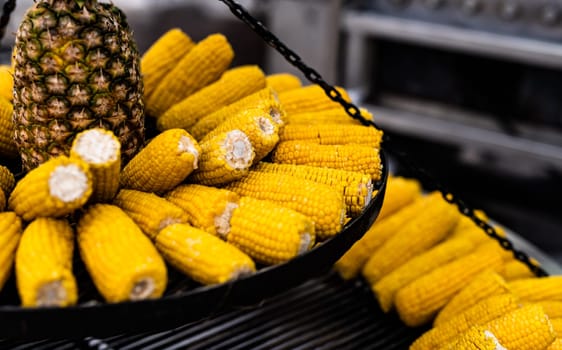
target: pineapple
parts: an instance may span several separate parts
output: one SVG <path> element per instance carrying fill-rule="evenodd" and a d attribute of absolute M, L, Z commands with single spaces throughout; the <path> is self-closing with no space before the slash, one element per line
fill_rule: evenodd
<path fill-rule="evenodd" d="M 117 7 L 94 0 L 36 0 L 35 4 L 28 10 L 17 31 L 14 52 L 14 111 L 15 139 L 21 155 L 23 168 L 28 171 L 53 156 L 68 153 L 75 135 L 86 129 L 101 127 L 112 131 L 120 140 L 124 165 L 144 144 L 144 114 L 143 87 L 140 71 L 140 58 L 124 14 Z"/>

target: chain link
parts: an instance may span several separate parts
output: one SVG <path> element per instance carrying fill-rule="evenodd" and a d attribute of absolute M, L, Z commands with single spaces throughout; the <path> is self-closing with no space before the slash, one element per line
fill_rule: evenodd
<path fill-rule="evenodd" d="M 326 82 L 317 71 L 305 64 L 299 56 L 291 50 L 272 33 L 266 27 L 263 23 L 255 18 L 239 4 L 232 0 L 219 0 L 228 6 L 232 13 L 246 24 L 255 32 L 270 46 L 279 52 L 287 61 L 300 70 L 309 81 L 320 86 L 333 101 L 340 103 L 349 115 L 365 125 L 381 130 L 375 122 L 365 119 L 356 105 L 345 100 L 335 87 Z M 448 202 L 455 205 L 462 214 L 468 217 L 489 236 L 498 241 L 503 248 L 513 253 L 514 258 L 527 265 L 532 272 L 539 277 L 548 276 L 547 272 L 538 265 L 525 253 L 516 249 L 510 240 L 499 235 L 493 226 L 482 220 L 475 214 L 474 210 L 440 183 L 430 174 L 411 160 L 405 153 L 384 147 L 387 151 L 395 157 L 409 170 L 424 183 L 442 193 L 444 199 Z M 385 144 L 389 139 L 385 134 Z"/>
<path fill-rule="evenodd" d="M 10 19 L 11 14 L 14 10 L 16 6 L 16 0 L 7 0 L 4 4 L 2 14 L 0 18 L 0 41 L 4 38 L 6 30 L 7 27 Z"/>

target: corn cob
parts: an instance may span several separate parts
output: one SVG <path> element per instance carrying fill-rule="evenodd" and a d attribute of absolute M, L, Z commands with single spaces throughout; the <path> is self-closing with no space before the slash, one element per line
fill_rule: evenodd
<path fill-rule="evenodd" d="M 329 186 L 283 174 L 266 173 L 250 171 L 247 176 L 226 186 L 230 190 L 236 192 L 240 195 L 253 197 L 259 199 L 268 200 L 297 211 L 309 217 L 314 221 L 317 240 L 324 240 L 340 232 L 345 215 L 345 206 L 342 194 Z"/>
<path fill-rule="evenodd" d="M 375 295 L 383 312 L 389 312 L 393 306 L 395 293 L 400 289 L 420 276 L 427 273 L 440 266 L 446 263 L 469 253 L 475 247 L 470 241 L 462 239 L 447 240 L 424 252 L 412 258 L 401 266 L 385 276 L 373 285 L 371 285 L 371 289 Z"/>
<path fill-rule="evenodd" d="M 304 87 L 290 90 L 285 92 L 279 93 L 279 98 L 283 107 L 288 115 L 309 112 L 314 112 L 338 108 L 342 108 L 338 103 L 330 99 L 319 85 L 311 85 Z M 343 99 L 347 101 L 351 100 L 344 88 L 337 87 L 338 92 L 342 95 Z"/>
<path fill-rule="evenodd" d="M 289 124 L 284 127 L 279 136 L 280 142 L 291 141 L 311 142 L 326 145 L 340 145 L 353 143 L 356 144 L 361 144 L 375 148 L 379 148 L 382 140 L 383 132 L 372 127 L 360 125 L 320 124 L 311 125 L 295 124 Z"/>
<path fill-rule="evenodd" d="M 192 171 L 198 167 L 198 160 L 201 153 L 201 149 L 198 144 L 185 130 L 179 129 L 171 129 L 159 134 L 126 165 L 121 174 L 120 183 L 122 187 L 148 192 L 162 193 L 173 188 L 183 181 Z"/>
<path fill-rule="evenodd" d="M 527 265 L 522 262 L 518 260 L 513 259 L 504 263 L 502 270 L 501 269 L 500 274 L 506 281 L 511 281 L 519 279 L 530 278 L 535 277 L 533 273 Z"/>
<path fill-rule="evenodd" d="M 382 167 L 379 150 L 375 148 L 368 146 L 356 144 L 338 145 L 322 145 L 297 141 L 287 141 L 285 142 L 280 142 L 272 153 L 272 161 L 275 163 L 306 165 L 361 172 L 370 175 L 373 180 L 378 181 L 382 173 Z"/>
<path fill-rule="evenodd" d="M 240 99 L 265 88 L 265 78 L 264 74 L 258 66 L 251 65 L 249 66 L 243 66 L 231 69 L 225 72 L 220 79 L 182 100 L 166 111 L 157 121 L 157 127 L 160 131 L 172 128 L 178 128 L 189 129 L 200 119 Z"/>
<path fill-rule="evenodd" d="M 0 95 L 0 157 L 5 158 L 16 158 L 18 155 L 18 150 L 15 142 L 14 141 L 14 127 L 12 119 L 13 111 L 13 107 L 11 102 Z"/>
<path fill-rule="evenodd" d="M 251 108 L 240 112 L 224 121 L 204 137 L 200 142 L 203 143 L 222 133 L 234 130 L 239 130 L 247 135 L 251 143 L 255 153 L 254 162 L 257 162 L 262 159 L 273 150 L 279 140 L 279 128 L 269 114 L 270 108 Z"/>
<path fill-rule="evenodd" d="M 156 238 L 156 247 L 170 264 L 196 281 L 203 284 L 212 284 L 223 283 L 255 272 L 255 266 L 251 258 L 234 246 L 209 233 L 186 224 L 172 224 L 163 229 Z"/>
<path fill-rule="evenodd" d="M 479 248 L 469 254 L 457 259 L 431 271 L 431 272 L 420 277 L 398 291 L 395 298 L 395 305 L 400 317 L 405 324 L 409 326 L 419 326 L 431 320 L 441 308 L 449 302 L 455 294 L 463 288 L 467 282 L 486 269 L 498 270 L 501 267 L 502 259 L 497 250 L 488 246 Z"/>
<path fill-rule="evenodd" d="M 240 99 L 213 112 L 199 119 L 194 125 L 187 129 L 192 136 L 198 140 L 200 140 L 219 125 L 231 117 L 247 109 L 263 109 L 269 115 L 278 126 L 282 126 L 284 123 L 285 113 L 278 100 L 276 93 L 270 88 L 267 87 Z"/>
<path fill-rule="evenodd" d="M 372 182 L 369 176 L 356 172 L 342 170 L 301 165 L 285 164 L 277 164 L 264 162 L 260 162 L 252 169 L 262 172 L 286 174 L 308 180 L 329 185 L 334 188 L 343 193 L 346 206 L 346 211 L 351 217 L 355 217 L 359 215 L 372 198 L 373 188 Z"/>
<path fill-rule="evenodd" d="M 441 349 L 461 349 L 461 344 L 468 339 L 474 337 L 474 332 L 480 332 L 487 331 L 494 335 L 498 341 L 505 349 L 514 350 L 536 350 L 545 349 L 554 341 L 556 336 L 550 321 L 540 306 L 536 305 L 528 305 L 512 311 L 481 326 L 477 326 L 472 328 L 457 339 L 446 345 Z"/>
<path fill-rule="evenodd" d="M 398 176 L 390 176 L 388 179 L 383 205 L 377 219 L 380 220 L 396 212 L 407 205 L 413 202 L 421 196 L 421 185 L 417 180 Z"/>
<path fill-rule="evenodd" d="M 164 262 L 154 246 L 127 214 L 116 206 L 108 204 L 95 204 L 91 205 L 81 218 L 77 226 L 78 242 L 81 257 L 96 287 L 102 296 L 109 302 L 116 302 L 160 297 L 164 292 L 167 281 L 167 272 Z"/>
<path fill-rule="evenodd" d="M 479 274 L 454 296 L 440 311 L 434 321 L 434 326 L 439 326 L 482 300 L 491 296 L 509 293 L 506 281 L 501 276 L 495 272 L 490 270 L 486 270 Z"/>
<path fill-rule="evenodd" d="M 525 301 L 544 301 L 548 300 L 553 301 L 562 301 L 562 276 L 548 276 L 550 277 L 538 278 L 529 278 L 512 281 L 508 283 L 508 286 L 512 292 Z"/>
<path fill-rule="evenodd" d="M 228 232 L 230 219 L 233 209 L 238 206 L 239 196 L 235 193 L 228 190 L 194 184 L 179 185 L 165 195 L 166 199 L 185 211 L 188 216 L 188 220 L 191 225 L 195 227 L 216 235 L 224 236 Z"/>
<path fill-rule="evenodd" d="M 268 265 L 282 263 L 287 261 L 307 251 L 313 246 L 315 239 L 314 223 L 306 216 L 291 209 L 279 206 L 274 203 L 249 197 L 242 197 L 237 208 L 233 210 L 230 222 L 230 230 L 226 236 L 226 240 L 253 258 L 256 262 Z"/>
<path fill-rule="evenodd" d="M 440 345 L 449 343 L 460 334 L 468 331 L 471 327 L 485 324 L 510 312 L 519 308 L 520 304 L 519 300 L 512 294 L 501 294 L 484 299 L 461 313 L 457 314 L 449 320 L 431 329 L 425 333 L 411 345 L 410 350 L 425 350 L 438 349 Z"/>
<path fill-rule="evenodd" d="M 358 241 L 337 261 L 334 267 L 341 277 L 348 280 L 356 277 L 364 266 L 372 254 L 380 247 L 398 230 L 405 225 L 415 217 L 421 213 L 428 201 L 420 200 L 419 199 L 401 209 L 396 213 L 386 217 L 374 223 L 359 241 Z M 385 196 L 385 203 L 388 197 Z M 385 205 L 383 202 L 383 211 Z M 388 195 L 392 194 L 391 190 Z"/>
<path fill-rule="evenodd" d="M 425 199 L 427 203 L 424 210 L 407 224 L 401 228 L 378 249 L 372 255 L 363 267 L 362 274 L 370 284 L 374 284 L 386 275 L 403 264 L 410 259 L 433 246 L 445 238 L 457 222 L 460 216 L 455 207 L 444 200 L 439 192 L 434 192 Z"/>
<path fill-rule="evenodd" d="M 557 337 L 553 343 L 546 348 L 546 350 L 562 350 L 562 339 L 557 333 Z"/>
<path fill-rule="evenodd" d="M 69 223 L 65 220 L 59 220 L 51 218 L 38 218 L 27 226 L 22 235 L 15 259 L 17 286 L 22 305 L 27 307 L 40 306 L 65 306 L 74 305 L 77 300 L 77 290 L 76 281 L 72 273 L 72 263 L 74 240 L 74 233 Z"/>
<path fill-rule="evenodd" d="M 558 318 L 562 318 L 562 301 L 550 301 L 546 300 L 548 301 L 542 301 L 534 302 L 532 303 L 540 305 L 543 308 L 545 312 L 551 319 Z"/>
<path fill-rule="evenodd" d="M 271 88 L 278 93 L 284 92 L 302 87 L 302 83 L 299 77 L 292 74 L 286 73 L 276 73 L 278 74 L 273 74 L 266 76 L 266 86 Z"/>
<path fill-rule="evenodd" d="M 190 182 L 206 185 L 223 185 L 235 180 L 239 179 L 247 174 L 255 156 L 253 147 L 247 135 L 243 132 L 239 130 L 232 130 L 217 135 L 210 139 L 201 143 L 201 153 L 199 167 L 189 178 Z"/>
<path fill-rule="evenodd" d="M 60 217 L 66 215 L 83 206 L 89 198 L 92 192 L 92 177 L 88 165 L 79 159 L 59 156 L 49 160 L 27 173 L 17 184 L 9 197 L 8 204 L 9 208 L 14 211 L 25 220 L 29 221 L 37 217 Z"/>
<path fill-rule="evenodd" d="M 3 191 L 3 190 L 0 189 L 0 212 L 4 211 L 6 206 L 6 197 Z"/>
<path fill-rule="evenodd" d="M 120 143 L 118 138 L 110 131 L 98 128 L 94 128 L 79 133 L 74 140 L 70 151 L 71 157 L 76 157 L 88 164 L 93 180 L 93 188 L 91 200 L 98 202 L 110 201 L 114 197 L 118 190 L 119 186 L 119 175 L 121 167 Z"/>
<path fill-rule="evenodd" d="M 479 228 L 471 218 L 467 216 L 463 216 L 455 228 L 455 230 L 461 231 L 465 229 L 472 228 Z M 474 212 L 475 216 L 476 216 L 480 219 L 487 222 L 489 219 L 484 211 L 480 210 L 475 210 Z"/>
<path fill-rule="evenodd" d="M 19 242 L 22 231 L 22 223 L 20 218 L 13 212 L 4 212 L 0 214 L 0 291 L 1 291 L 11 272 L 17 247 Z"/>
<path fill-rule="evenodd" d="M 7 65 L 0 65 L 0 96 L 10 101 L 12 100 L 13 96 L 13 70 L 11 66 Z"/>
<path fill-rule="evenodd" d="M 555 333 L 557 336 L 561 334 L 562 334 L 562 318 L 551 318 L 549 315 L 549 318 L 553 327 L 553 329 Z"/>
<path fill-rule="evenodd" d="M 154 240 L 161 230 L 169 225 L 177 223 L 188 223 L 188 216 L 182 209 L 170 202 L 152 193 L 123 189 L 118 194 L 115 198 L 113 204 L 121 208 L 125 213 L 131 217 L 143 232 L 150 238 Z"/>
<path fill-rule="evenodd" d="M 292 124 L 296 125 L 303 124 L 307 125 L 326 124 L 337 124 L 362 125 L 360 121 L 353 118 L 340 106 L 339 107 L 315 112 L 308 112 L 292 114 L 286 116 L 285 119 L 286 124 Z M 368 110 L 361 108 L 361 115 L 367 120 L 371 121 L 374 119 L 372 115 Z"/>
<path fill-rule="evenodd" d="M 226 37 L 220 34 L 211 34 L 199 42 L 183 56 L 171 70 L 163 77 L 147 99 L 146 108 L 149 115 L 160 118 L 162 114 L 174 105 L 206 86 L 214 82 L 221 77 L 230 64 L 234 56 L 233 50 Z"/>
<path fill-rule="evenodd" d="M 449 344 L 443 346 L 438 349 L 443 350 L 453 350 L 451 349 L 460 350 L 508 350 L 503 346 L 492 332 L 483 328 L 484 327 L 475 326 L 465 333 L 463 337 Z"/>
<path fill-rule="evenodd" d="M 14 175 L 11 172 L 7 167 L 0 165 L 0 190 L 2 190 L 7 197 L 10 195 L 16 183 Z"/>
<path fill-rule="evenodd" d="M 158 85 L 162 80 L 176 65 L 195 45 L 191 38 L 180 29 L 174 28 L 165 33 L 154 43 L 150 47 L 141 58 L 141 70 L 143 77 L 145 101 L 149 98 Z"/>

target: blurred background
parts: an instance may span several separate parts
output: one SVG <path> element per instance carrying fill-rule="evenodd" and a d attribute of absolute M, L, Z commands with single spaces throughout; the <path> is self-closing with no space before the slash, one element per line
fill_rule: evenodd
<path fill-rule="evenodd" d="M 369 109 L 390 138 L 387 146 L 402 150 L 474 207 L 482 209 L 562 263 L 562 62 L 562 0 L 247 0 L 240 2 L 264 23 L 308 64 L 320 72 L 327 81 L 343 86 L 351 92 L 357 103 Z M 113 0 L 127 14 L 140 50 L 144 51 L 169 28 L 180 27 L 196 41 L 215 31 L 228 36 L 237 55 L 234 64 L 259 64 L 268 73 L 296 71 L 241 22 L 232 15 L 224 4 L 216 0 Z M 2 45 L 2 58 L 8 59 L 13 36 L 23 12 L 33 1 L 20 1 Z M 408 176 L 408 171 L 401 164 L 393 162 L 394 171 Z"/>

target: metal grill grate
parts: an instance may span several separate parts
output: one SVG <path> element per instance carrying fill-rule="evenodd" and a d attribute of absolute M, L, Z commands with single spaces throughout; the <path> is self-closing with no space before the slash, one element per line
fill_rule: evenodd
<path fill-rule="evenodd" d="M 239 350 L 248 349 L 257 350 L 354 349 L 407 349 L 414 339 L 419 336 L 424 329 L 413 329 L 405 327 L 395 314 L 385 315 L 378 307 L 367 286 L 362 282 L 345 283 L 332 273 L 320 278 L 310 280 L 300 286 L 267 301 L 258 307 L 234 310 L 209 319 L 164 332 L 129 335 L 121 335 L 103 339 L 89 338 L 82 340 L 45 341 L 32 343 L 0 342 L 0 348 L 50 350 L 82 349 L 101 350 L 175 350 L 179 349 L 202 350 Z"/>

